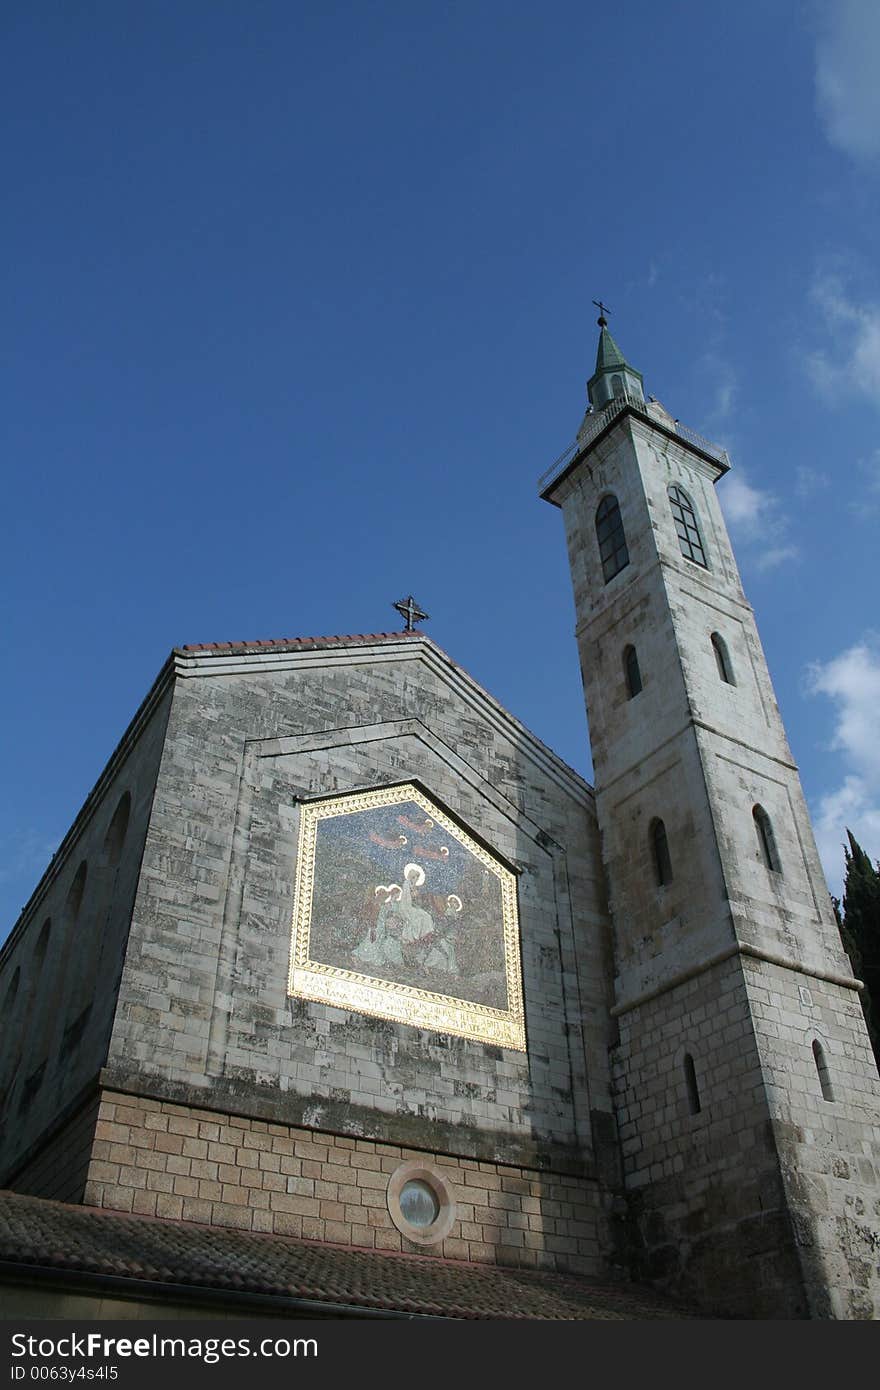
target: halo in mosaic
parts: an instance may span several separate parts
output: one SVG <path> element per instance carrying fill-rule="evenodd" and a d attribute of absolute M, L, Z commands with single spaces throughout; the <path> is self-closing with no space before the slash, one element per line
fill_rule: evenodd
<path fill-rule="evenodd" d="M 312 802 L 302 806 L 288 993 L 349 1010 L 524 1051 L 525 1040 L 515 876 L 512 871 L 412 783 Z"/>

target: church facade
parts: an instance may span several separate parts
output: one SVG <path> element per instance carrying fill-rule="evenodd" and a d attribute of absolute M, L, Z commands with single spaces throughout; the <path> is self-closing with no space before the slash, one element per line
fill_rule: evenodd
<path fill-rule="evenodd" d="M 576 1277 L 586 1285 L 647 1286 L 719 1316 L 875 1318 L 880 1310 L 878 1079 L 849 962 L 841 947 L 805 805 L 714 489 L 729 460 L 650 400 L 602 320 L 590 408 L 574 446 L 542 482 L 542 497 L 563 511 L 597 786 L 589 787 L 421 632 L 184 647 L 173 652 L 16 925 L 0 958 L 2 1135 L 0 1183 L 32 1200 L 156 1219 L 184 1232 L 210 1227 L 425 1262 L 418 1269 L 511 1269 Z"/>

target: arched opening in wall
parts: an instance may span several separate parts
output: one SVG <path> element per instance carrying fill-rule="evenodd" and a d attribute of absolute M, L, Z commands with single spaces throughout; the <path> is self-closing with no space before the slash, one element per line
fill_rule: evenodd
<path fill-rule="evenodd" d="M 729 653 L 726 643 L 719 633 L 713 632 L 710 637 L 714 653 L 719 677 L 724 682 L 731 685 L 736 684 L 733 674 Z"/>
<path fill-rule="evenodd" d="M 818 1040 L 814 1040 L 812 1044 L 813 1055 L 823 1098 L 829 1102 L 833 1102 L 835 1098 L 830 1074 L 823 1047 Z"/>
<path fill-rule="evenodd" d="M 10 1055 L 13 1049 L 14 1042 L 15 1012 L 20 983 L 21 973 L 20 967 L 15 968 L 5 992 L 0 1019 L 0 1034 L 3 1040 L 0 1050 L 0 1068 L 2 1068 L 6 1057 Z"/>
<path fill-rule="evenodd" d="M 8 1088 L 18 1064 L 20 1053 L 20 1046 L 16 1047 L 17 1026 L 16 1007 L 19 991 L 21 972 L 20 967 L 15 968 L 5 992 L 0 1019 L 0 1109 L 5 1108 Z"/>
<path fill-rule="evenodd" d="M 123 912 L 122 904 L 116 900 L 120 881 L 120 870 L 130 823 L 132 801 L 131 790 L 125 790 L 119 797 L 104 838 L 97 872 L 93 878 L 90 890 L 89 921 L 77 954 L 75 981 L 68 1013 L 69 1027 L 81 1032 L 85 1022 L 84 1012 L 94 998 L 96 978 L 110 971 L 115 971 L 120 961 L 105 959 L 105 950 L 111 949 L 111 943 L 119 943 L 118 930 Z M 74 1035 L 68 1031 L 68 1040 Z"/>
<path fill-rule="evenodd" d="M 99 926 L 95 913 L 96 903 L 91 904 L 90 920 L 87 924 L 85 940 L 78 929 L 88 872 L 87 864 L 84 859 L 79 866 L 65 905 L 62 941 L 63 964 L 58 983 L 64 994 L 64 1006 L 62 1012 L 64 1023 L 61 1039 L 61 1056 L 67 1055 L 80 1040 L 91 1008 L 90 1002 L 93 989 L 93 960 L 95 952 L 94 936 Z"/>
<path fill-rule="evenodd" d="M 67 895 L 63 916 L 63 929 L 65 933 L 72 930 L 78 918 L 82 904 L 87 876 L 87 864 L 84 859 L 80 864 Z"/>
<path fill-rule="evenodd" d="M 752 812 L 762 859 L 767 869 L 775 873 L 781 873 L 781 866 L 772 825 L 769 816 L 762 806 L 755 805 Z"/>
<path fill-rule="evenodd" d="M 44 1075 L 51 1034 L 56 1020 L 52 991 L 48 988 L 46 967 L 53 928 L 51 916 L 43 920 L 29 965 L 26 1009 L 22 1022 L 22 1052 L 28 1072 L 24 1079 L 18 1105 L 19 1114 L 26 1108 L 41 1084 Z"/>
<path fill-rule="evenodd" d="M 16 967 L 5 993 L 0 1023 L 5 1027 L 11 1020 L 19 988 L 21 974 L 20 967 Z"/>
<path fill-rule="evenodd" d="M 51 918 L 47 916 L 42 925 L 30 960 L 27 1015 L 25 1021 L 25 1026 L 30 1032 L 40 991 L 40 984 L 43 974 L 48 951 L 52 928 Z"/>
<path fill-rule="evenodd" d="M 130 817 L 131 803 L 130 791 L 126 791 L 120 799 L 115 810 L 104 841 L 103 852 L 106 864 L 111 868 L 115 868 L 120 860 Z"/>
<path fill-rule="evenodd" d="M 624 396 L 624 385 L 622 377 L 618 374 L 614 374 L 612 377 L 612 394 L 614 398 Z"/>
<path fill-rule="evenodd" d="M 685 1053 L 683 1061 L 683 1066 L 689 1110 L 691 1114 L 698 1114 L 701 1110 L 701 1102 L 693 1058 L 690 1053 Z"/>
<path fill-rule="evenodd" d="M 616 496 L 608 493 L 600 502 L 596 512 L 595 525 L 604 580 L 607 583 L 619 572 L 629 564 L 628 550 L 619 506 Z"/>
<path fill-rule="evenodd" d="M 672 882 L 673 874 L 667 836 L 664 822 L 659 818 L 652 821 L 649 834 L 656 881 L 658 886 L 664 886 Z"/>
<path fill-rule="evenodd" d="M 34 983 L 36 984 L 42 971 L 45 962 L 51 931 L 51 918 L 47 918 L 43 923 L 34 949 L 32 961 L 32 972 Z"/>
<path fill-rule="evenodd" d="M 642 691 L 642 682 L 637 654 L 634 646 L 628 645 L 625 649 L 623 656 L 623 667 L 628 698 L 632 698 Z"/>
<path fill-rule="evenodd" d="M 695 507 L 682 488 L 674 485 L 668 489 L 669 501 L 682 555 L 702 567 L 708 568 L 705 552 L 701 538 Z"/>

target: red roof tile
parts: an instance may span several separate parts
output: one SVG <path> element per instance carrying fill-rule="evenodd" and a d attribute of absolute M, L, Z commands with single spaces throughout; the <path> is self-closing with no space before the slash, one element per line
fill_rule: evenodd
<path fill-rule="evenodd" d="M 414 638 L 425 638 L 426 634 L 418 630 L 408 631 L 403 630 L 398 632 L 270 639 L 258 639 L 185 645 L 178 649 L 184 652 L 214 652 L 227 651 L 242 652 L 252 650 L 303 648 L 310 649 L 402 640 Z"/>
<path fill-rule="evenodd" d="M 499 1318 L 573 1320 L 675 1319 L 698 1316 L 648 1289 L 628 1284 L 593 1283 L 570 1275 L 446 1260 L 424 1255 L 393 1254 L 172 1220 L 110 1212 L 0 1191 L 0 1262 L 5 1262 L 4 1276 L 23 1277 L 27 1269 L 91 1276 L 112 1276 L 142 1283 L 142 1296 L 150 1296 L 150 1284 L 178 1285 L 184 1298 L 195 1290 L 262 1295 L 326 1306 L 328 1314 L 343 1309 L 474 1319 Z"/>

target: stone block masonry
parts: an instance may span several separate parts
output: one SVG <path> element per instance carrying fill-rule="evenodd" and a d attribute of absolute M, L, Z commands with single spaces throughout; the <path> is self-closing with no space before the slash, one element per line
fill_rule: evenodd
<path fill-rule="evenodd" d="M 598 1237 L 605 1219 L 598 1183 L 583 1178 L 432 1153 L 169 1103 L 155 1098 L 105 1091 L 101 1096 L 84 1198 L 88 1205 L 173 1219 L 388 1251 L 572 1273 L 594 1277 L 608 1273 Z M 446 1239 L 431 1248 L 408 1241 L 393 1224 L 386 1196 L 391 1175 L 409 1159 L 433 1166 L 453 1188 L 456 1218 Z"/>

